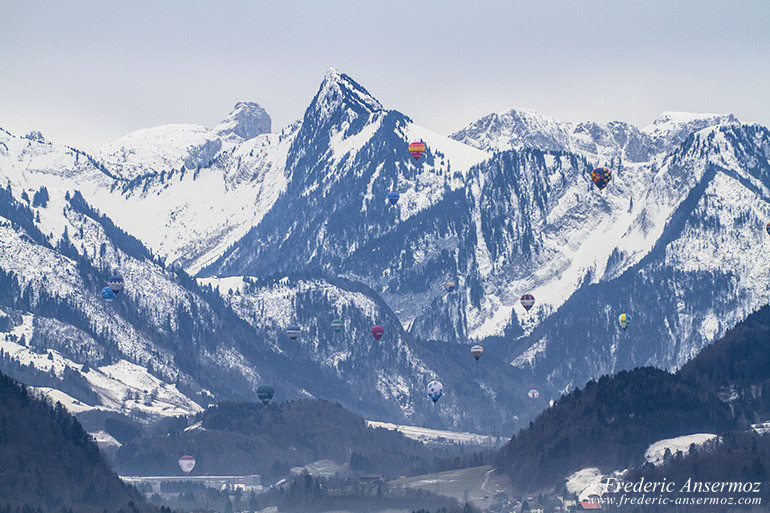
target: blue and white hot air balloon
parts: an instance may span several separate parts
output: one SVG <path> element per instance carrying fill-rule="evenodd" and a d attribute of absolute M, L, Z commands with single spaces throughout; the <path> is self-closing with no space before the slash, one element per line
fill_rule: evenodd
<path fill-rule="evenodd" d="M 433 380 L 427 386 L 427 390 L 428 396 L 432 399 L 434 403 L 438 401 L 442 396 L 443 394 L 443 385 L 438 381 Z"/>

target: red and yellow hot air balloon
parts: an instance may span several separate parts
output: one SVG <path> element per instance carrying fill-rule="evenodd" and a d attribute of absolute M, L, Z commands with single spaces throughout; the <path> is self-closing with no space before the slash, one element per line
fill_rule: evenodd
<path fill-rule="evenodd" d="M 409 144 L 408 149 L 409 152 L 415 160 L 419 160 L 419 158 L 423 155 L 426 150 L 426 145 L 421 142 L 413 142 Z"/>

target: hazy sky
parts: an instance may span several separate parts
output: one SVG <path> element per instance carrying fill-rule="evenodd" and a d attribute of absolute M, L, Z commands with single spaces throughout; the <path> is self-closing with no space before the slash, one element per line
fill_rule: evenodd
<path fill-rule="evenodd" d="M 447 134 L 488 113 L 513 107 L 530 108 L 563 120 L 627 121 L 644 126 L 664 110 L 733 113 L 743 121 L 770 125 L 770 1 L 563 1 L 557 0 L 441 1 L 288 0 L 229 2 L 157 1 L 140 2 L 0 1 L 0 126 L 19 136 L 38 128 L 51 141 L 87 148 L 98 145 L 133 130 L 170 123 L 196 123 L 212 127 L 240 100 L 257 101 L 272 115 L 274 132 L 301 116 L 329 66 L 353 76 L 387 107 L 400 110 L 431 130 Z"/>

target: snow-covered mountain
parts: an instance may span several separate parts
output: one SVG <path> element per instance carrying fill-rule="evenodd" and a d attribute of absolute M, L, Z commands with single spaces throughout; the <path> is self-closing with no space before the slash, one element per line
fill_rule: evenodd
<path fill-rule="evenodd" d="M 739 122 L 733 115 L 699 114 L 680 112 L 665 112 L 651 124 L 641 129 L 627 123 L 616 121 L 604 124 L 592 122 L 573 123 L 560 121 L 527 109 L 510 109 L 500 113 L 489 114 L 449 136 L 471 146 L 489 151 L 521 150 L 527 148 L 555 151 L 565 151 L 585 156 L 597 165 L 607 164 L 616 159 L 621 159 L 626 163 L 644 163 L 673 151 L 693 132 L 712 126 Z"/>
<path fill-rule="evenodd" d="M 42 301 L 29 291 L 20 304 L 9 296 L 0 306 L 15 318 L 9 330 L 20 329 L 22 319 L 35 319 L 35 341 L 79 374 L 84 363 L 99 370 L 118 361 L 142 367 L 181 394 L 154 409 L 227 397 L 251 397 L 256 384 L 270 380 L 287 397 L 306 394 L 335 400 L 369 419 L 489 432 L 519 426 L 545 405 L 527 399 L 529 388 L 540 388 L 544 400 L 600 374 L 643 364 L 676 367 L 770 298 L 765 224 L 770 217 L 768 130 L 763 127 L 739 124 L 733 116 L 666 113 L 643 130 L 625 123 L 563 123 L 527 110 L 490 115 L 448 138 L 420 127 L 399 111 L 389 110 L 350 76 L 330 69 L 301 119 L 273 135 L 268 114 L 256 104 L 242 103 L 214 130 L 194 125 L 171 125 L 135 132 L 89 153 L 48 143 L 41 137 L 19 138 L 0 131 L 0 175 L 14 207 L 0 212 L 7 222 L 0 269 L 19 282 L 18 290 L 45 290 Z M 129 284 L 124 303 L 104 305 L 95 292 L 112 269 L 120 269 Z M 424 398 L 424 385 L 434 377 L 443 381 L 448 394 L 434 407 Z M 590 169 L 599 164 L 612 168 L 613 179 L 601 193 L 589 180 Z M 417 163 L 406 150 L 409 141 L 422 140 L 429 149 Z M 473 340 L 485 344 L 485 355 L 477 366 L 467 351 Z M 297 323 L 304 332 L 295 344 L 283 335 L 284 326 Z M 635 324 L 624 333 L 615 324 L 618 313 L 629 312 Z M 527 313 L 518 302 L 524 292 L 536 295 L 536 306 Z M 378 343 L 367 332 L 376 323 L 386 328 L 386 336 Z M 346 321 L 343 335 L 328 329 L 334 317 Z M 77 380 L 68 390 L 95 390 L 90 381 Z M 154 254 L 198 277 L 197 283 L 175 266 L 165 267 Z M 69 304 L 66 315 L 47 306 L 53 301 Z M 395 206 L 385 200 L 391 190 L 402 195 Z M 451 279 L 458 288 L 449 294 L 443 285 Z M 102 406 L 111 399 L 96 391 Z M 59 343 L 53 332 L 68 333 Z"/>

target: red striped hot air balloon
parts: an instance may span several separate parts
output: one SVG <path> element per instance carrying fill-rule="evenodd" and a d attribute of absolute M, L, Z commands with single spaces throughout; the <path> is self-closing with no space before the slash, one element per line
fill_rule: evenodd
<path fill-rule="evenodd" d="M 479 360 L 482 355 L 484 350 L 482 346 L 480 345 L 473 345 L 471 349 L 471 353 L 476 360 L 477 361 Z"/>
<path fill-rule="evenodd" d="M 408 147 L 409 152 L 415 160 L 419 160 L 419 159 L 423 154 L 426 150 L 426 145 L 421 142 L 411 142 Z"/>
<path fill-rule="evenodd" d="M 527 311 L 529 311 L 535 303 L 535 299 L 533 295 L 529 294 L 526 294 L 522 296 L 520 301 L 522 305 L 525 309 Z"/>

